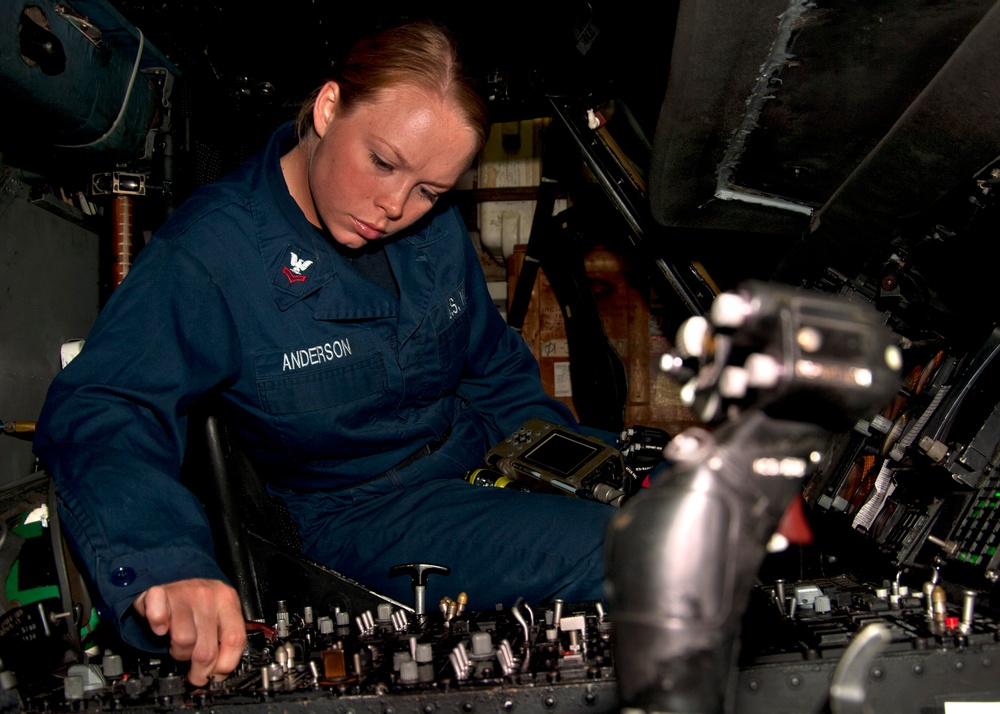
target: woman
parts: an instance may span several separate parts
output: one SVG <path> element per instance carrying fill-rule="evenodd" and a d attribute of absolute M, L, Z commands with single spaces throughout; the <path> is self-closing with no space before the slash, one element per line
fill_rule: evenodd
<path fill-rule="evenodd" d="M 601 540 L 612 508 L 582 500 L 472 487 L 461 478 L 493 445 L 533 416 L 576 428 L 569 411 L 542 392 L 536 364 L 518 334 L 506 327 L 489 298 L 479 264 L 459 214 L 442 199 L 482 148 L 488 124 L 483 104 L 465 77 L 449 34 L 433 23 L 413 23 L 361 41 L 307 104 L 296 127 L 280 127 L 263 152 L 227 178 L 197 191 L 156 234 L 106 306 L 80 354 L 53 383 L 40 421 L 35 450 L 56 480 L 64 526 L 127 642 L 147 649 L 168 635 L 171 656 L 192 662 L 188 679 L 198 685 L 237 666 L 245 638 L 239 600 L 214 561 L 208 526 L 198 502 L 177 480 L 185 444 L 186 418 L 193 405 L 209 403 L 244 446 L 273 492 L 285 499 L 303 537 L 304 553 L 395 598 L 408 598 L 409 582 L 387 577 L 391 565 L 419 561 L 447 565 L 452 575 L 428 586 L 428 602 L 457 589 L 470 593 L 470 608 L 559 597 L 576 601 L 602 596 Z"/>

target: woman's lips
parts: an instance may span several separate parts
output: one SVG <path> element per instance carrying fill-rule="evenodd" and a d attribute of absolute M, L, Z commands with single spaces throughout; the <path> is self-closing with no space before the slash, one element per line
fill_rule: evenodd
<path fill-rule="evenodd" d="M 353 221 L 358 234 L 367 240 L 375 240 L 384 236 L 386 231 L 375 227 L 356 218 L 352 218 Z"/>

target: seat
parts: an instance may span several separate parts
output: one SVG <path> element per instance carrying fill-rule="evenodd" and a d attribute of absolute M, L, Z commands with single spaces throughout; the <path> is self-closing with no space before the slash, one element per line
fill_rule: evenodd
<path fill-rule="evenodd" d="M 345 612 L 356 615 L 384 603 L 409 611 L 414 608 L 383 595 L 303 555 L 301 537 L 283 502 L 268 492 L 250 460 L 231 436 L 223 422 L 215 414 L 197 413 L 189 417 L 188 444 L 182 471 L 182 482 L 197 495 L 206 511 L 214 540 L 217 562 L 239 594 L 247 621 L 272 621 L 281 601 L 289 611 L 301 612 L 305 606 L 311 606 L 317 615 Z"/>

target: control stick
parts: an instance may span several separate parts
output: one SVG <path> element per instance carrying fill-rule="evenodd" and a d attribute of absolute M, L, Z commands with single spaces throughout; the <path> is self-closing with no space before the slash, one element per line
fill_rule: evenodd
<path fill-rule="evenodd" d="M 902 356 L 881 315 L 867 305 L 764 283 L 748 283 L 739 291 L 718 296 L 709 319 L 694 317 L 679 333 L 677 344 L 683 353 L 665 363 L 677 366 L 696 360 L 698 373 L 681 391 L 682 396 L 704 422 L 719 422 L 719 429 L 692 428 L 675 436 L 663 451 L 670 465 L 651 485 L 624 504 L 611 520 L 606 540 L 607 590 L 615 624 L 616 665 L 621 707 L 636 711 L 716 713 L 726 711 L 733 694 L 741 619 L 769 541 L 790 501 L 801 493 L 802 481 L 822 460 L 831 433 L 848 431 L 858 419 L 887 402 L 898 389 Z"/>

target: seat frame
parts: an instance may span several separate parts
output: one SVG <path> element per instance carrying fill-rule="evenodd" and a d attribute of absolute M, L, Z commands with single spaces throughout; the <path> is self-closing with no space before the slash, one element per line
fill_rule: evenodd
<path fill-rule="evenodd" d="M 195 414 L 189 418 L 188 441 L 181 481 L 197 495 L 205 509 L 211 527 L 217 562 L 239 594 L 246 620 L 270 621 L 282 606 L 292 613 L 310 605 L 317 615 L 332 615 L 338 611 L 356 615 L 385 603 L 412 613 L 413 607 L 376 592 L 360 583 L 303 555 L 298 532 L 280 499 L 269 493 L 250 460 L 231 436 L 224 423 L 215 414 Z"/>

